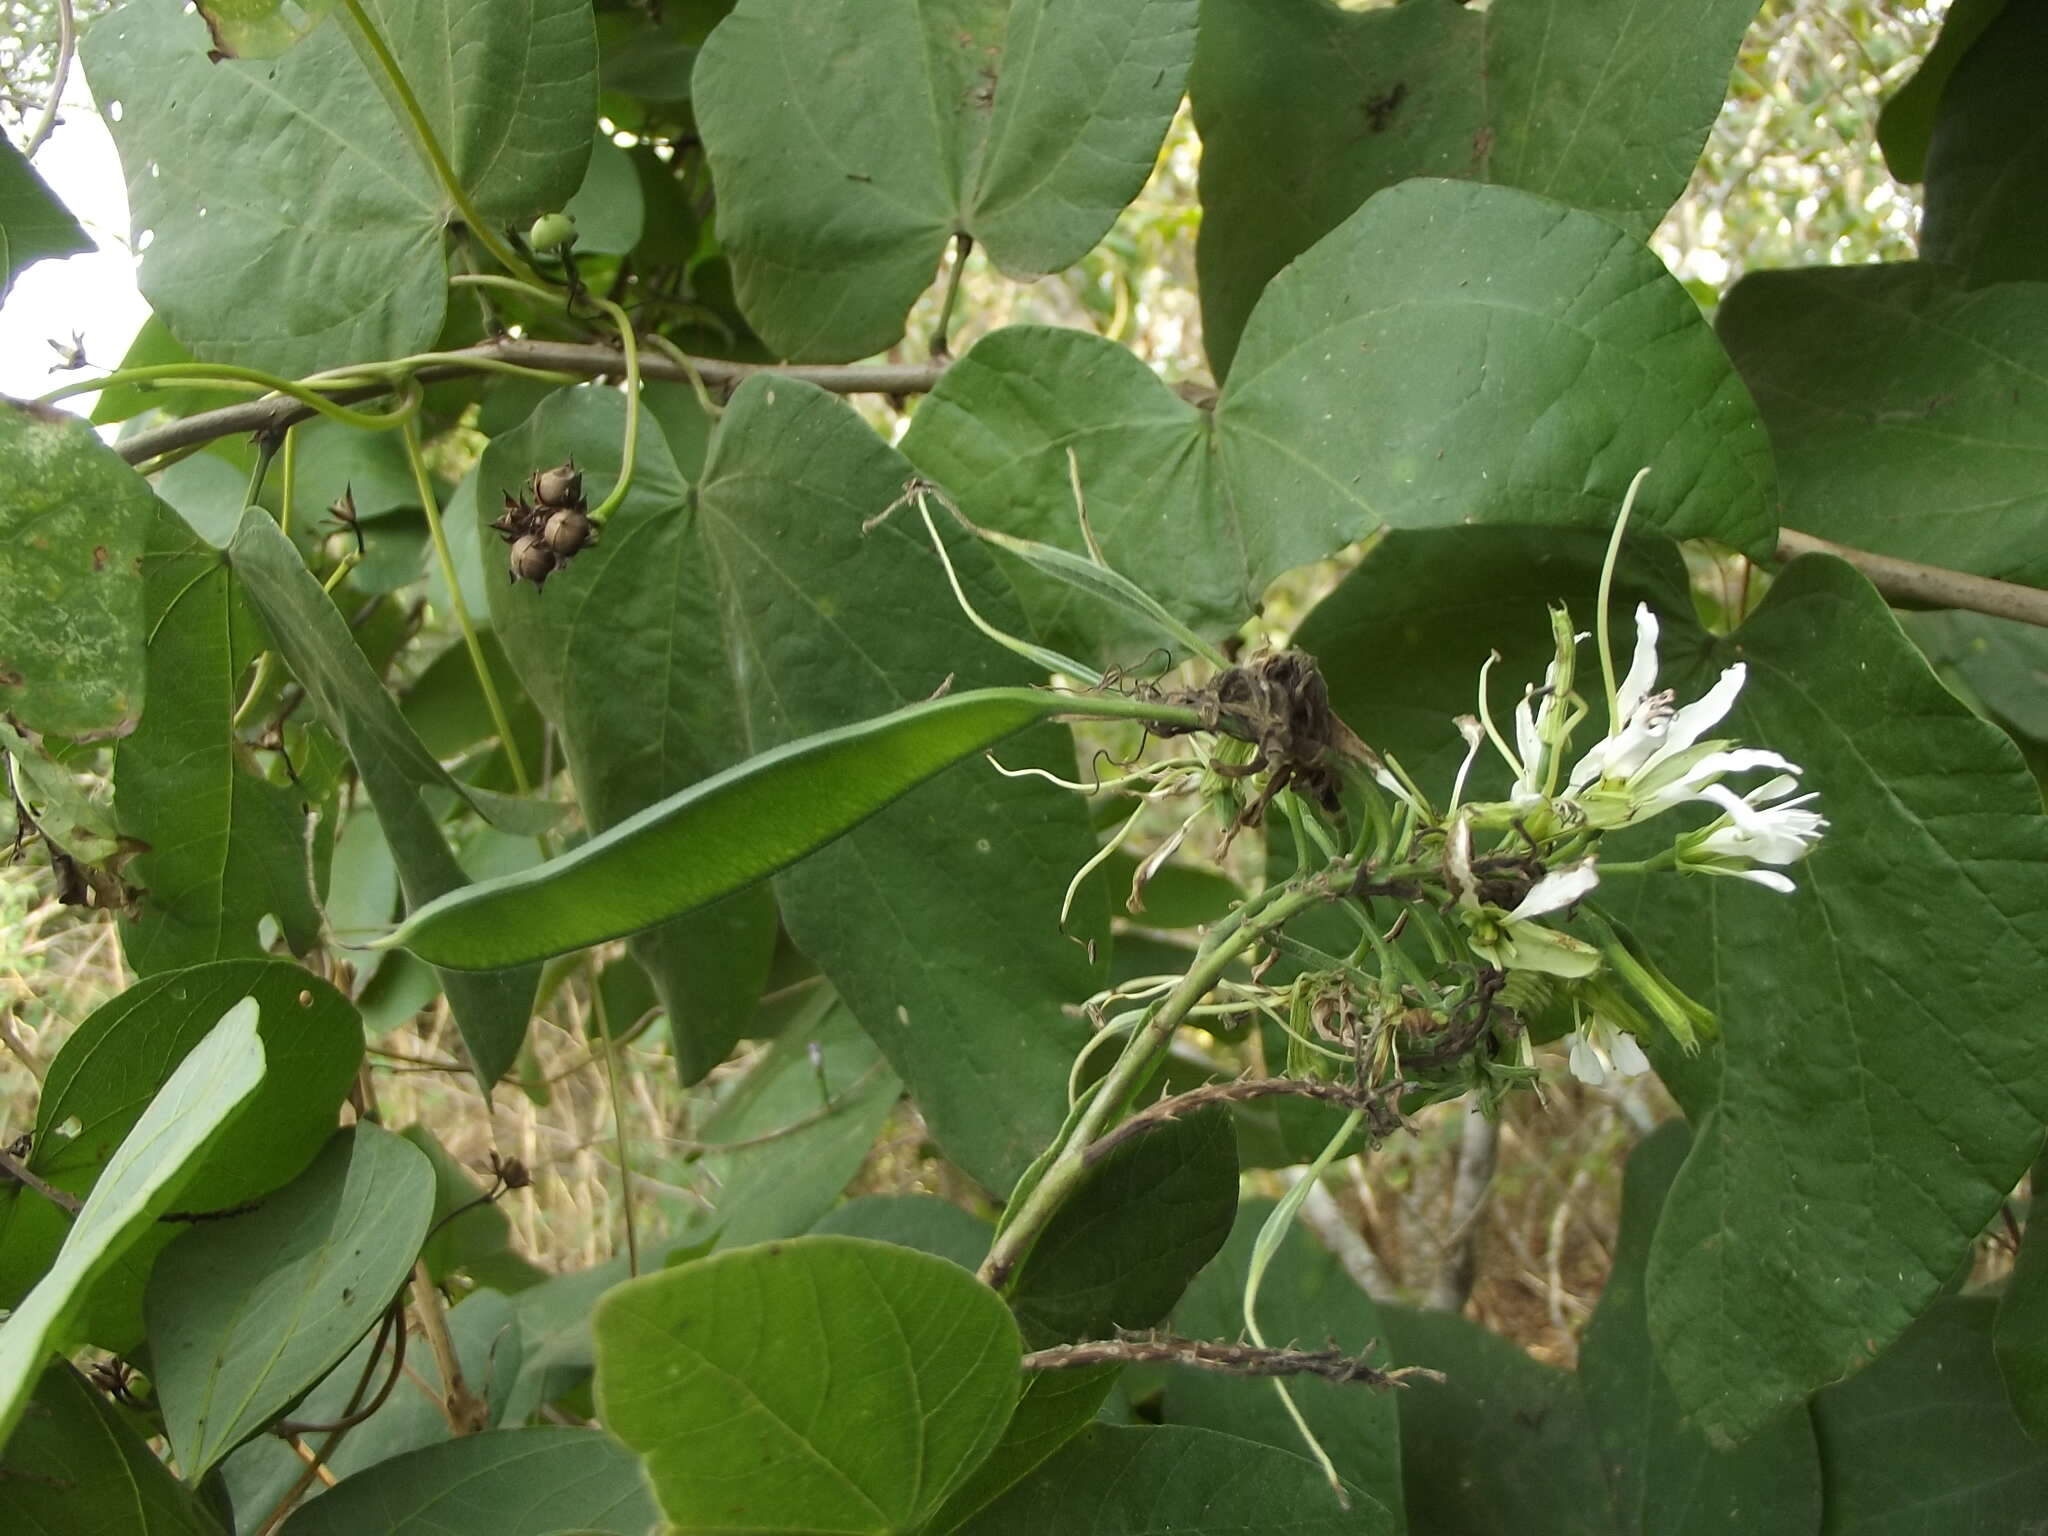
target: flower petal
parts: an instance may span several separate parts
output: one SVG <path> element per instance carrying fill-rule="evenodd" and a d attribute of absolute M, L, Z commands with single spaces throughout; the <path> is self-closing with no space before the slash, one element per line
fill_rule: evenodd
<path fill-rule="evenodd" d="M 1616 1029 L 1609 1042 L 1610 1057 L 1615 1073 L 1624 1078 L 1632 1078 L 1650 1071 L 1650 1063 L 1635 1038 L 1629 1033 Z"/>
<path fill-rule="evenodd" d="M 1679 709 L 1671 721 L 1665 736 L 1665 751 L 1675 752 L 1689 748 L 1727 715 L 1746 681 L 1746 663 L 1737 662 L 1727 668 L 1709 691 L 1694 703 Z"/>
<path fill-rule="evenodd" d="M 1615 709 L 1618 724 L 1630 718 L 1655 684 L 1658 666 L 1657 649 L 1659 622 L 1647 603 L 1639 603 L 1635 615 L 1637 637 L 1631 664 L 1618 688 Z"/>
<path fill-rule="evenodd" d="M 1599 881 L 1594 859 L 1589 857 L 1573 864 L 1548 872 L 1537 880 L 1509 915 L 1510 921 L 1525 920 L 1561 910 L 1574 904 L 1597 886 Z"/>
<path fill-rule="evenodd" d="M 1570 1047 L 1569 1062 L 1571 1073 L 1586 1085 L 1597 1087 L 1604 1083 L 1606 1075 L 1605 1067 L 1597 1050 L 1581 1035 L 1575 1034 Z"/>

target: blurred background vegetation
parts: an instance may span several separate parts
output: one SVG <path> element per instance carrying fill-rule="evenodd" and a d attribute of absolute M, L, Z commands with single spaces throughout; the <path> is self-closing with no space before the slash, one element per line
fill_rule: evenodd
<path fill-rule="evenodd" d="M 1517 1095 L 1498 1131 L 1491 1194 L 1475 1208 L 1455 1193 L 1461 1156 L 1469 1176 L 1489 1149 L 1454 1107 L 1426 1115 L 1420 1133 L 1348 1166 L 1309 1210 L 1317 1226 L 1375 1292 L 1454 1303 L 1469 1287 L 1468 1313 L 1552 1363 L 1569 1364 L 1608 1267 L 1619 1210 L 1619 1168 L 1629 1146 L 1672 1109 L 1657 1089 L 1637 1083 L 1590 1090 L 1559 1071 L 1542 1101 Z M 1876 111 L 1933 42 L 1945 6 L 1769 0 L 1751 28 L 1696 175 L 1652 241 L 1658 253 L 1707 312 L 1746 270 L 1911 257 L 1919 220 L 1917 189 L 1892 180 L 1875 143 Z M 518 1077 L 485 1101 L 456 1061 L 460 1051 L 444 1008 L 386 984 L 373 1024 L 374 1094 L 391 1124 L 425 1123 L 472 1170 L 494 1150 L 526 1161 L 536 1180 L 502 1201 L 518 1248 L 546 1269 L 578 1268 L 611 1258 L 621 1239 L 620 1178 L 612 1155 L 614 1102 L 590 1037 L 591 989 L 577 980 L 557 988 L 543 1008 Z M 953 323 L 954 353 L 1003 324 L 1038 323 L 1092 329 L 1131 348 L 1171 383 L 1199 388 L 1205 379 L 1194 268 L 1200 145 L 1184 108 L 1145 190 L 1083 264 L 1042 281 L 1014 284 L 970 254 Z M 62 903 L 39 851 L 0 855 L 0 1143 L 32 1126 L 38 1079 L 70 1028 L 127 982 L 109 916 Z M 667 1068 L 659 1019 L 645 1022 L 625 1051 L 617 1107 L 633 1146 L 645 1149 L 633 1199 L 643 1232 L 676 1228 L 705 1197 L 697 1173 L 705 1119 L 750 1063 L 745 1053 L 687 1093 Z M 0 124 L 19 144 L 50 88 L 57 32 L 54 0 L 0 0 Z M 922 1190 L 969 1202 L 978 1197 L 931 1155 L 912 1111 L 902 1105 L 867 1156 L 853 1192 Z M 945 272 L 916 310 L 899 358 L 923 358 L 938 321 Z M 1292 576 L 1268 611 L 1283 624 L 1320 594 L 1327 572 Z M 429 632 L 447 625 L 423 585 L 421 617 Z M 893 435 L 902 412 L 874 401 L 871 418 Z M 102 0 L 76 6 L 82 26 L 110 7 Z M 51 314 L 47 329 L 60 340 L 76 318 Z M 1991 1272 L 2004 1262 L 1992 1237 L 1980 1268 Z"/>

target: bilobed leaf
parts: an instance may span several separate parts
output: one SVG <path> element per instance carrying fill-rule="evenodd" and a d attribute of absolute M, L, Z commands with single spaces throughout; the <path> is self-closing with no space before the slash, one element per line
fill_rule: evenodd
<path fill-rule="evenodd" d="M 956 231 L 973 237 L 1004 272 L 1021 277 L 1054 272 L 1086 256 L 1148 177 L 1178 101 L 1194 47 L 1196 0 L 1104 0 L 1078 7 L 1041 0 L 948 0 L 928 6 L 878 8 L 861 0 L 741 0 L 701 49 L 693 74 L 693 101 L 719 189 L 719 237 L 733 262 L 741 306 L 753 326 L 781 356 L 846 361 L 884 349 L 902 337 L 905 317 Z"/>
<path fill-rule="evenodd" d="M 1306 1377 L 1288 1382 L 1290 1395 L 1345 1482 L 1370 1498 L 1356 1501 L 1357 1530 L 1400 1530 L 1403 1504 L 1398 1398 L 1355 1383 L 1334 1383 Z M 1363 1352 L 1383 1335 L 1378 1309 L 1335 1259 L 1298 1224 L 1293 1225 L 1264 1272 L 1257 1301 L 1261 1330 L 1272 1341 L 1316 1349 L 1329 1341 L 1349 1353 Z M 1192 1370 L 1176 1370 L 1167 1377 L 1163 1410 L 1165 1422 L 1215 1429 L 1301 1455 L 1304 1442 L 1284 1404 L 1268 1384 Z M 1255 1241 L 1274 1205 L 1269 1201 L 1247 1201 L 1239 1209 L 1228 1243 L 1195 1279 L 1173 1312 L 1172 1331 L 1183 1336 L 1232 1341 L 1244 1334 L 1243 1292 Z"/>
<path fill-rule="evenodd" d="M 714 1233 L 720 1248 L 734 1248 L 806 1232 L 832 1205 L 858 1170 L 900 1095 L 901 1083 L 843 1006 L 828 997 L 790 1023 L 702 1123 L 701 1139 L 710 1149 L 692 1171 L 710 1180 L 713 1210 L 685 1231 L 686 1240 Z"/>
<path fill-rule="evenodd" d="M 45 1371 L 14 1432 L 0 1449 L 0 1501 L 17 1536 L 57 1536 L 90 1531 L 96 1536 L 220 1536 L 221 1528 L 163 1463 L 117 1407 L 67 1363 L 56 1362 Z"/>
<path fill-rule="evenodd" d="M 688 487 L 652 417 L 643 411 L 633 484 L 596 543 L 551 577 L 545 591 L 500 579 L 489 584 L 493 627 L 527 689 L 557 730 L 579 798 L 594 831 L 602 832 L 744 757 L 744 726 L 721 640 L 721 620 L 709 560 L 688 505 Z M 721 900 L 633 936 L 631 950 L 653 979 L 668 1016 L 677 1065 L 685 1083 L 694 1083 L 725 1058 L 751 1014 L 772 956 L 779 921 L 767 886 L 743 884 Z M 577 388 L 551 393 L 521 427 L 495 437 L 479 463 L 478 523 L 494 518 L 505 494 L 521 494 L 532 472 L 573 459 L 584 476 L 584 495 L 595 504 L 617 481 L 625 406 L 613 389 Z M 685 847 L 676 862 L 699 865 L 703 855 Z M 502 549 L 494 532 L 487 535 L 490 551 Z"/>
<path fill-rule="evenodd" d="M 867 778 L 891 774 L 889 799 L 955 761 L 952 769 L 778 877 L 777 895 L 791 940 L 825 973 L 909 1089 L 948 1156 L 989 1189 L 1005 1189 L 1058 1128 L 1068 1066 L 1083 1033 L 1061 1010 L 1099 987 L 1109 930 L 1103 893 L 1083 891 L 1062 934 L 1058 921 L 1068 880 L 1097 849 L 1081 803 L 1042 780 L 1007 778 L 969 757 L 1062 703 L 1042 689 L 1043 677 L 981 635 L 954 603 L 924 527 L 906 509 L 866 532 L 863 525 L 897 499 L 913 470 L 847 403 L 810 385 L 758 375 L 740 388 L 724 415 L 698 493 L 698 515 L 717 575 L 727 643 L 754 750 L 898 709 L 897 722 L 949 733 L 944 753 L 860 747 L 873 769 L 818 768 L 811 795 L 853 798 Z M 1014 635 L 1029 632 L 990 555 L 969 534 L 943 530 L 967 596 L 988 621 Z M 1042 727 L 1003 745 L 1004 764 L 1072 774 L 1075 750 L 1068 732 Z"/>
<path fill-rule="evenodd" d="M 1514 187 L 1595 212 L 1643 239 L 1683 191 L 1723 100 L 1740 41 L 1757 8 L 1753 0 L 1714 0 L 1675 11 L 1630 0 L 1501 0 L 1482 11 L 1445 0 L 1421 0 L 1367 11 L 1341 10 L 1329 0 L 1206 0 L 1190 89 L 1203 148 L 1199 255 L 1205 341 L 1219 380 L 1230 367 L 1245 320 L 1270 278 L 1375 193 L 1408 177 L 1445 176 Z"/>
<path fill-rule="evenodd" d="M 1828 1478 L 1828 1536 L 1891 1536 L 1908 1531 L 2023 1531 L 2048 1505 L 2048 1449 L 2028 1438 L 2005 1398 L 1991 1354 L 1997 1304 L 1988 1298 L 1951 1298 L 1940 1301 L 1865 1372 L 1816 1396 L 1811 1412 Z"/>
<path fill-rule="evenodd" d="M 264 953 L 261 919 L 273 917 L 291 949 L 301 954 L 317 940 L 322 922 L 313 900 L 302 791 L 259 778 L 237 740 L 234 721 L 247 686 L 247 669 L 267 641 L 222 556 L 165 509 L 155 512 L 142 576 L 148 637 L 146 676 L 150 706 L 137 730 L 118 744 L 114 765 L 116 808 L 123 835 L 145 845 L 125 873 L 144 892 L 122 923 L 123 957 L 139 975 Z"/>
<path fill-rule="evenodd" d="M 1034 1536 L 1053 1531 L 1088 1531 L 1093 1536 L 1165 1536 L 1198 1530 L 1205 1536 L 1355 1536 L 1362 1528 L 1357 1507 L 1344 1511 L 1320 1470 L 1306 1458 L 1209 1430 L 1184 1427 L 1116 1428 L 1096 1424 L 1002 1498 L 957 1529 L 959 1536 Z"/>
<path fill-rule="evenodd" d="M 81 1197 L 93 1189 L 152 1101 L 230 1007 L 245 996 L 259 1005 L 258 1031 L 270 1069 L 236 1120 L 195 1161 L 179 1194 L 184 1210 L 228 1209 L 258 1197 L 296 1177 L 324 1144 L 363 1055 L 356 1010 L 331 985 L 290 964 L 274 960 L 235 960 L 147 977 L 97 1009 L 76 1027 L 50 1064 L 43 1085 L 28 1167 L 56 1188 Z M 94 1289 L 80 1314 L 79 1331 L 104 1349 L 125 1352 L 142 1338 L 141 1291 L 155 1256 L 180 1230 L 168 1223 L 145 1230 Z M 0 1193 L 0 1305 L 16 1301 L 52 1261 L 66 1228 L 42 1197 L 12 1186 Z"/>
<path fill-rule="evenodd" d="M 1693 623 L 1677 562 L 1666 559 L 1652 581 L 1663 623 L 1661 686 L 1690 701 L 1736 659 L 1750 669 L 1737 709 L 1717 731 L 1798 761 L 1833 830 L 1792 872 L 1800 889 L 1788 898 L 1736 880 L 1660 877 L 1616 884 L 1610 902 L 1662 968 L 1720 1019 L 1723 1043 L 1694 1059 L 1680 1088 L 1697 1135 L 1660 1218 L 1646 1282 L 1650 1332 L 1682 1413 L 1717 1441 L 1755 1434 L 1788 1404 L 1868 1362 L 1940 1293 L 2037 1151 L 2048 1112 L 2048 1028 L 2031 991 L 2048 935 L 2048 833 L 2038 787 L 2012 743 L 1941 687 L 1865 580 L 1838 561 L 1809 557 L 1783 570 L 1762 607 L 1729 637 L 1714 638 Z M 1483 649 L 1501 649 L 1501 677 L 1536 680 L 1551 652 L 1540 604 L 1561 596 L 1589 623 L 1599 545 L 1478 532 L 1393 537 L 1299 631 L 1300 643 L 1323 657 L 1336 709 L 1409 764 L 1455 739 L 1448 720 L 1467 707 Z M 1462 658 L 1442 635 L 1470 632 Z"/>
<path fill-rule="evenodd" d="M 1214 1257 L 1230 1233 L 1237 1202 L 1238 1168 L 1234 1129 L 1228 1112 L 1219 1107 L 1168 1121 L 1116 1147 L 1094 1167 L 1087 1180 L 1058 1208 L 1024 1261 L 1008 1294 L 1022 1330 L 1031 1346 L 1113 1337 L 1119 1329 L 1141 1330 L 1161 1321 L 1173 1308 L 1191 1279 Z"/>
<path fill-rule="evenodd" d="M 6 1445 L 53 1353 L 76 1344 L 71 1323 L 90 1286 L 176 1199 L 200 1155 L 218 1139 L 262 1081 L 265 1071 L 264 1049 L 257 1033 L 257 1003 L 248 999 L 236 1004 L 188 1055 L 134 1125 L 78 1213 L 51 1268 L 0 1326 L 0 1445 Z"/>
<path fill-rule="evenodd" d="M 2039 5 L 2010 4 L 1990 22 L 1953 69 L 1936 109 L 1925 161 L 1925 209 L 1918 248 L 1922 261 L 1952 263 L 1974 284 L 2048 279 L 2048 128 L 2039 111 L 2040 65 L 2048 55 L 2048 14 Z"/>
<path fill-rule="evenodd" d="M 149 519 L 158 505 L 147 484 L 100 442 L 86 423 L 66 413 L 0 400 L 0 483 L 8 488 L 0 503 L 0 613 L 0 707 L 19 724 L 39 732 L 72 737 L 118 734 L 132 727 L 142 707 L 144 683 L 143 600 L 138 575 Z"/>
<path fill-rule="evenodd" d="M 2034 585 L 2048 580 L 2041 530 L 2048 524 L 2048 492 L 2037 470 L 2048 445 L 2048 284 L 2008 283 L 1969 291 L 1938 267 L 1914 263 L 1751 274 L 1735 286 L 1718 312 L 1719 329 L 1768 426 L 1778 461 L 1784 519 L 1790 526 L 1852 546 Z"/>
<path fill-rule="evenodd" d="M 1407 1526 L 1410 1536 L 1509 1536 L 1535 1528 L 1560 1536 L 1614 1536 L 1619 1528 L 1601 1470 L 1590 1419 L 1573 1376 L 1535 1361 L 1514 1344 L 1459 1316 L 1388 1306 L 1379 1310 L 1392 1363 L 1442 1371 L 1446 1382 L 1412 1379 L 1397 1397 Z"/>
<path fill-rule="evenodd" d="M 145 1304 L 156 1389 L 169 1438 L 186 1477 L 196 1479 L 320 1379 L 375 1325 L 412 1268 L 433 1211 L 434 1175 L 424 1155 L 402 1138 L 367 1122 L 336 1133 L 305 1173 L 249 1212 L 195 1225 L 161 1254 L 150 1281 Z"/>
<path fill-rule="evenodd" d="M 1377 195 L 1272 282 L 1247 328 L 1233 374 L 1211 412 L 1186 404 L 1121 347 L 1083 333 L 1021 327 L 993 333 L 953 366 L 917 412 L 903 450 L 980 524 L 1081 551 L 1067 456 L 1074 453 L 1092 527 L 1109 564 L 1211 635 L 1237 627 L 1275 576 L 1379 529 L 1486 523 L 1586 528 L 1606 526 L 1636 470 L 1651 464 L 1635 525 L 1677 537 L 1709 537 L 1761 556 L 1773 543 L 1772 468 L 1763 432 L 1747 395 L 1693 302 L 1650 253 L 1604 220 L 1522 192 L 1448 181 L 1413 181 Z M 1024 571 L 1015 580 L 1044 638 L 1129 652 L 1158 642 L 1073 592 Z"/>
<path fill-rule="evenodd" d="M 666 1518 L 688 1530 L 826 1533 L 914 1530 L 991 1449 L 1009 1418 L 1017 1387 L 1019 1345 L 1015 1325 L 996 1294 L 947 1260 L 857 1238 L 808 1237 L 720 1254 L 627 1283 L 607 1294 L 597 1310 L 598 1400 L 604 1424 L 641 1455 Z"/>
<path fill-rule="evenodd" d="M 247 511 L 230 548 L 230 561 L 277 648 L 322 720 L 351 756 L 391 849 L 407 904 L 414 909 L 468 882 L 421 793 L 438 788 L 460 789 L 422 745 L 351 634 L 349 627 L 286 537 L 262 508 Z M 440 977 L 472 1064 L 486 1089 L 511 1064 L 526 1033 L 538 968 L 522 967 L 474 977 L 445 971 Z M 483 798 L 471 790 L 472 804 Z"/>
<path fill-rule="evenodd" d="M 301 375 L 343 360 L 387 358 L 425 350 L 440 333 L 447 302 L 443 232 L 456 213 L 346 18 L 335 18 L 275 60 L 208 59 L 213 40 L 203 19 L 168 0 L 137 0 L 88 31 L 81 52 L 96 99 L 106 108 L 127 178 L 137 232 L 151 232 L 140 280 L 144 293 L 178 339 L 200 357 Z M 459 180 L 484 218 L 514 224 L 568 201 L 583 174 L 595 101 L 595 41 L 584 0 L 525 0 L 480 6 L 460 0 L 366 0 L 365 7 L 396 57 Z"/>
<path fill-rule="evenodd" d="M 644 1536 L 659 1518 L 634 1457 L 609 1435 L 591 1428 L 507 1428 L 464 1437 L 400 1456 L 358 1473 L 296 1511 L 281 1529 L 280 1536 L 353 1536 L 373 1528 L 384 1536 L 444 1536 L 451 1531 L 489 1533 L 493 1536 L 556 1536 L 569 1531 L 615 1536 Z"/>
<path fill-rule="evenodd" d="M 1812 1424 L 1803 1406 L 1793 1406 L 1749 1441 L 1731 1450 L 1718 1450 L 1687 1422 L 1651 1346 L 1645 1277 L 1660 1210 L 1692 1140 L 1682 1123 L 1672 1122 L 1637 1145 L 1628 1159 L 1620 1236 L 1598 1309 L 1582 1340 L 1578 1377 L 1616 1510 L 1616 1529 L 1628 1536 L 1807 1536 L 1821 1527 L 1823 1482 Z"/>
<path fill-rule="evenodd" d="M 1950 77 L 1971 46 L 2003 10 L 2008 0 L 1954 0 L 1942 18 L 1941 32 L 1914 75 L 1888 97 L 1879 115 L 1877 137 L 1889 170 L 1898 181 L 1913 183 L 1924 179 L 1927 153 L 1936 114 Z"/>
<path fill-rule="evenodd" d="M 93 249 L 93 242 L 11 141 L 0 141 L 0 300 L 4 298 L 16 277 L 34 263 L 49 258 L 61 258 Z"/>

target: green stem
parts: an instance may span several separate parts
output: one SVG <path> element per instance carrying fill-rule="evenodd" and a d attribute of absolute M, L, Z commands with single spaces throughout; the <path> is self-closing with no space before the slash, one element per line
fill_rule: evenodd
<path fill-rule="evenodd" d="M 450 606 L 462 635 L 519 793 L 530 794 L 532 787 L 481 642 L 463 596 L 415 423 L 408 417 L 403 428 L 405 446 L 438 563 L 450 595 Z"/>
<path fill-rule="evenodd" d="M 593 1018 L 599 1029 L 614 1122 L 616 1151 L 622 1179 L 622 1210 L 627 1252 L 629 1278 L 639 1275 L 639 1252 L 632 1196 L 632 1172 L 628 1141 L 620 1099 L 616 1044 L 612 1036 L 597 967 L 593 964 L 590 971 Z"/>
<path fill-rule="evenodd" d="M 36 398 L 35 404 L 50 405 L 68 397 L 121 384 L 180 380 L 193 385 L 223 388 L 249 387 L 288 396 L 327 416 L 363 430 L 386 430 L 411 413 L 413 405 L 407 404 L 387 413 L 360 412 L 330 401 L 306 384 L 238 365 L 175 363 L 138 366 L 66 385 Z"/>
<path fill-rule="evenodd" d="M 467 230 L 506 271 L 525 281 L 538 283 L 538 275 L 524 263 L 483 219 L 459 181 L 397 59 L 361 4 L 361 0 L 343 0 L 344 6 L 399 101 L 431 169 L 461 217 Z"/>
<path fill-rule="evenodd" d="M 1651 471 L 1647 465 L 1635 475 L 1626 491 L 1623 504 L 1610 538 L 1599 580 L 1596 601 L 1596 638 L 1610 723 L 1609 734 L 1619 734 L 1624 724 L 1617 716 L 1618 695 L 1610 634 L 1609 609 L 1613 577 L 1622 543 L 1640 485 Z"/>
<path fill-rule="evenodd" d="M 1150 1013 L 1095 1090 L 1036 1185 L 1030 1189 L 993 1244 L 980 1269 L 980 1278 L 999 1290 L 1005 1289 L 1056 1212 L 1088 1177 L 1087 1152 L 1142 1087 L 1190 1010 L 1204 999 L 1240 955 L 1302 911 L 1329 899 L 1330 885 L 1326 875 L 1268 893 L 1218 925 L 1182 981 Z"/>
<path fill-rule="evenodd" d="M 961 286 L 965 263 L 973 247 L 973 238 L 963 231 L 956 233 L 954 255 L 931 345 L 931 356 L 936 361 L 950 357 L 949 328 Z"/>
<path fill-rule="evenodd" d="M 275 664 L 274 651 L 266 649 L 259 656 L 249 687 L 231 719 L 231 731 L 240 728 L 267 689 Z M 266 433 L 258 439 L 256 462 L 243 501 L 244 509 L 256 505 L 270 464 L 279 445 Z M 284 526 L 287 533 L 293 472 L 295 468 L 290 429 L 284 435 L 284 464 L 283 468 L 285 520 Z"/>

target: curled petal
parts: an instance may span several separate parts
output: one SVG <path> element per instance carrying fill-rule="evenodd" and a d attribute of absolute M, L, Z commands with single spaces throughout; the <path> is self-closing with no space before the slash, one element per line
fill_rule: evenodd
<path fill-rule="evenodd" d="M 1630 667 L 1619 686 L 1615 707 L 1619 720 L 1625 721 L 1633 715 L 1651 692 L 1658 670 L 1657 645 L 1659 634 L 1658 620 L 1648 604 L 1639 602 L 1635 615 L 1637 637 Z"/>
<path fill-rule="evenodd" d="M 1709 691 L 1698 700 L 1678 710 L 1665 731 L 1663 747 L 1668 753 L 1688 749 L 1727 715 L 1746 681 L 1746 664 L 1738 662 L 1727 668 Z"/>
<path fill-rule="evenodd" d="M 1509 915 L 1510 921 L 1525 920 L 1561 910 L 1580 900 L 1599 884 L 1594 858 L 1589 857 L 1574 864 L 1550 871 L 1537 880 Z"/>

